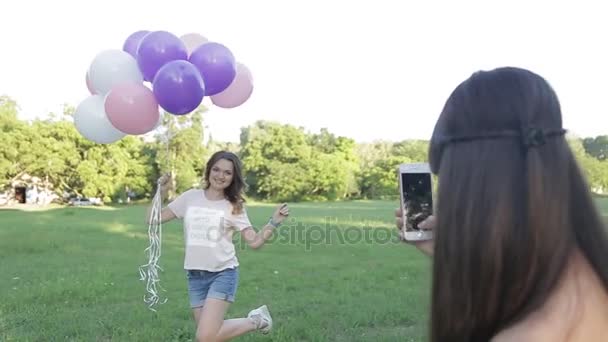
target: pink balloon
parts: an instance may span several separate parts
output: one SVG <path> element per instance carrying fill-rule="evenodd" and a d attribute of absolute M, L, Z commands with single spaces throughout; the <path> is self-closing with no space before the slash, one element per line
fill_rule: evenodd
<path fill-rule="evenodd" d="M 86 84 L 89 91 L 92 95 L 98 94 L 97 93 L 94 89 L 92 85 L 90 79 L 88 71 L 86 74 Z"/>
<path fill-rule="evenodd" d="M 233 108 L 241 105 L 247 101 L 251 95 L 253 90 L 253 79 L 250 71 L 244 64 L 238 63 L 237 64 L 236 76 L 231 84 L 223 91 L 215 95 L 210 96 L 212 103 L 217 106 L 223 108 Z"/>
<path fill-rule="evenodd" d="M 156 126 L 159 120 L 159 106 L 152 91 L 141 83 L 122 83 L 113 87 L 108 94 L 105 100 L 105 109 L 108 119 L 115 128 L 124 133 L 134 135 L 144 134 L 153 130 Z"/>

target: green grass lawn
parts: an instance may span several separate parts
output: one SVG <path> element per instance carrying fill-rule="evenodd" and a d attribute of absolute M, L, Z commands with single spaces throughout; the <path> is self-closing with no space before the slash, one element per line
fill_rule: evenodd
<path fill-rule="evenodd" d="M 161 265 L 165 270 L 160 277 L 168 302 L 158 307 L 158 313 L 150 311 L 143 302 L 146 287 L 139 279 L 138 267 L 148 261 L 144 250 L 148 245 L 147 226 L 143 224 L 144 206 L 110 208 L 60 208 L 44 211 L 0 210 L 0 341 L 191 341 L 195 333 L 187 298 L 186 281 L 183 266 L 183 235 L 179 221 L 164 226 Z M 241 276 L 236 303 L 231 306 L 228 316 L 239 317 L 262 304 L 268 304 L 275 321 L 275 328 L 270 336 L 252 334 L 240 339 L 244 341 L 336 341 L 404 340 L 405 335 L 413 341 L 423 341 L 426 332 L 429 286 L 429 260 L 411 247 L 398 243 L 393 235 L 393 202 L 363 202 L 341 203 L 304 203 L 291 205 L 291 219 L 284 224 L 276 238 L 260 250 L 254 251 L 237 244 L 241 268 Z M 266 222 L 275 206 L 252 204 L 248 210 L 257 228 Z"/>
<path fill-rule="evenodd" d="M 194 327 L 187 299 L 185 275 L 183 269 L 183 235 L 179 221 L 163 226 L 163 238 L 161 283 L 166 291 L 162 294 L 169 302 L 158 307 L 158 312 L 151 312 L 143 302 L 146 287 L 139 279 L 139 266 L 147 262 L 144 250 L 148 245 L 147 226 L 143 224 L 144 206 L 110 208 L 56 208 L 44 211 L 0 210 L 0 341 L 191 341 L 194 335 Z M 236 302 L 229 311 L 229 317 L 239 317 L 262 304 L 268 304 L 275 321 L 275 328 L 269 336 L 254 334 L 239 339 L 243 341 L 425 341 L 430 279 L 430 261 L 413 248 L 399 243 L 394 234 L 393 212 L 396 202 L 376 201 L 358 201 L 341 203 L 304 203 L 291 205 L 291 218 L 268 245 L 256 252 L 239 246 L 241 277 Z M 266 222 L 274 206 L 251 204 L 248 211 L 257 228 Z M 608 214 L 608 198 L 599 202 L 604 214 Z"/>

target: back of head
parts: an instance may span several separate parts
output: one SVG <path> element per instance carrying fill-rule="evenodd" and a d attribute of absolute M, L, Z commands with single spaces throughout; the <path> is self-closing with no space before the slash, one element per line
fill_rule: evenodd
<path fill-rule="evenodd" d="M 516 68 L 501 68 L 490 71 L 477 72 L 457 87 L 447 101 L 433 132 L 429 157 L 433 171 L 439 175 L 437 228 L 435 240 L 433 294 L 431 333 L 433 341 L 487 341 L 498 332 L 540 307 L 557 283 L 573 251 L 579 249 L 597 272 L 604 285 L 608 290 L 608 260 L 604 258 L 608 245 L 605 231 L 586 184 L 565 139 L 559 102 L 555 92 L 543 78 L 529 71 Z"/>

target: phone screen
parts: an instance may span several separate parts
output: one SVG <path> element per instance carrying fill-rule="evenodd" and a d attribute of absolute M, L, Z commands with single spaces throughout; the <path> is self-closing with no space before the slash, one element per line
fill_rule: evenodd
<path fill-rule="evenodd" d="M 401 173 L 403 191 L 404 209 L 406 217 L 406 230 L 420 230 L 417 225 L 432 214 L 433 207 L 432 198 L 431 175 L 430 173 Z"/>

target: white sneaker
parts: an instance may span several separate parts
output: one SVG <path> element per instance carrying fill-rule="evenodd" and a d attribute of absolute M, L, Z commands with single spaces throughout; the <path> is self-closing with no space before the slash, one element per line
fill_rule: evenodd
<path fill-rule="evenodd" d="M 253 320 L 256 325 L 256 329 L 261 331 L 263 334 L 267 334 L 271 331 L 273 323 L 272 318 L 268 309 L 266 305 L 260 307 L 249 312 L 247 317 Z"/>

